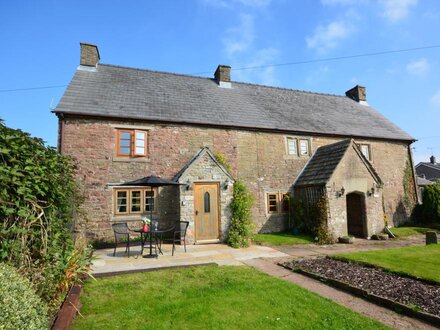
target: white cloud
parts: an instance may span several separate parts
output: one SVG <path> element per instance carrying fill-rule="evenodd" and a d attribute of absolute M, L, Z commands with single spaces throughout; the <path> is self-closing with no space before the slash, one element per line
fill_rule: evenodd
<path fill-rule="evenodd" d="M 241 81 L 250 81 L 266 85 L 272 86 L 277 84 L 277 80 L 275 76 L 275 68 L 273 67 L 257 68 L 263 66 L 273 64 L 275 60 L 279 53 L 279 50 L 275 48 L 265 48 L 255 51 L 251 57 L 247 59 L 241 67 L 252 68 L 256 69 L 244 70 L 238 70 L 233 72 L 234 76 L 234 80 Z"/>
<path fill-rule="evenodd" d="M 306 37 L 306 42 L 308 47 L 316 50 L 321 53 L 324 53 L 331 49 L 337 47 L 340 43 L 342 41 L 351 35 L 354 31 L 352 26 L 346 22 L 342 20 L 338 20 L 329 23 L 328 25 L 324 26 L 321 25 L 316 28 L 313 35 L 309 37 Z"/>
<path fill-rule="evenodd" d="M 438 90 L 430 99 L 431 104 L 437 107 L 440 107 L 440 90 Z"/>
<path fill-rule="evenodd" d="M 406 69 L 408 73 L 421 76 L 426 74 L 427 72 L 428 74 L 429 67 L 429 63 L 426 58 L 422 58 L 411 62 L 407 64 Z"/>
<path fill-rule="evenodd" d="M 240 17 L 240 24 L 237 26 L 228 30 L 227 35 L 223 40 L 223 44 L 225 48 L 225 51 L 228 57 L 231 57 L 239 53 L 247 51 L 253 42 L 255 38 L 254 25 L 254 17 L 248 14 L 241 14 Z"/>
<path fill-rule="evenodd" d="M 415 6 L 418 0 L 380 0 L 379 3 L 382 8 L 382 16 L 391 23 L 395 23 L 407 17 L 409 14 L 411 7 Z"/>

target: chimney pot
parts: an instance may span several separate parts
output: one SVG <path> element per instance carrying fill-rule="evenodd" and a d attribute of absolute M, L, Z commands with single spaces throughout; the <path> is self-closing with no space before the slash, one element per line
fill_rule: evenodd
<path fill-rule="evenodd" d="M 360 101 L 366 102 L 366 89 L 364 86 L 356 85 L 356 86 L 349 90 L 345 92 L 345 95 L 350 98 L 356 101 L 357 102 L 362 102 Z"/>
<path fill-rule="evenodd" d="M 432 164 L 436 164 L 436 159 L 434 155 L 433 154 L 430 158 L 430 163 Z"/>
<path fill-rule="evenodd" d="M 93 44 L 85 43 L 80 43 L 81 50 L 80 61 L 80 65 L 85 66 L 96 67 L 100 59 L 99 51 L 97 46 Z"/>
<path fill-rule="evenodd" d="M 218 65 L 214 75 L 215 80 L 219 85 L 221 87 L 231 88 L 231 82 L 230 75 L 231 67 L 227 65 Z"/>

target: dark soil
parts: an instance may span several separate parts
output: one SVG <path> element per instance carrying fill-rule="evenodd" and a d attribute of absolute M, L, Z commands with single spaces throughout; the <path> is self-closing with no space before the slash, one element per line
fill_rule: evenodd
<path fill-rule="evenodd" d="M 371 294 L 383 297 L 416 309 L 438 316 L 440 316 L 440 285 L 431 284 L 412 278 L 386 272 L 380 269 L 369 267 L 354 263 L 349 263 L 344 261 L 332 259 L 328 258 L 322 258 L 299 260 L 295 260 L 285 263 L 284 266 L 291 269 L 295 269 L 299 268 L 303 270 L 346 283 L 350 285 L 364 290 Z"/>

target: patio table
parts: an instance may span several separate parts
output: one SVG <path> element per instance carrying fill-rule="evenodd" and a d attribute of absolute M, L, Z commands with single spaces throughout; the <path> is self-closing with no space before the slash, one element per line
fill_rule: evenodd
<path fill-rule="evenodd" d="M 145 232 L 141 229 L 137 229 L 133 230 L 141 234 L 141 255 L 143 254 L 144 246 L 148 239 L 149 243 L 149 247 L 150 249 L 149 254 L 148 254 L 142 257 L 146 258 L 158 258 L 157 249 L 159 249 L 159 254 L 163 254 L 161 248 L 161 244 L 157 241 L 161 239 L 162 235 L 162 234 L 166 232 L 166 230 L 151 229 L 150 227 L 149 231 Z M 155 250 L 156 253 L 153 254 L 152 250 L 153 246 L 153 242 L 154 240 Z"/>

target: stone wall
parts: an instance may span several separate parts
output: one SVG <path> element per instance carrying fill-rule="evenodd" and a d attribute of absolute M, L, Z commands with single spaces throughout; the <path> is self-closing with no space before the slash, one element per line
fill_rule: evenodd
<path fill-rule="evenodd" d="M 347 235 L 347 209 L 346 196 L 351 193 L 356 193 L 362 196 L 365 202 L 365 208 L 366 236 L 369 237 L 374 234 L 380 233 L 384 227 L 384 216 L 382 206 L 382 190 L 377 188 L 373 194 L 371 189 L 376 186 L 374 179 L 354 149 L 350 146 L 329 181 L 327 187 L 327 194 L 329 206 L 329 212 L 328 225 L 335 241 L 339 237 Z M 342 187 L 344 188 L 344 195 L 340 194 Z"/>
<path fill-rule="evenodd" d="M 62 139 L 60 146 L 63 153 L 76 157 L 78 164 L 78 179 L 82 182 L 86 199 L 84 206 L 85 215 L 79 223 L 78 229 L 86 230 L 92 239 L 112 239 L 111 223 L 115 221 L 132 221 L 134 227 L 139 219 L 113 216 L 112 184 L 125 182 L 150 175 L 156 175 L 170 179 L 203 147 L 207 146 L 214 152 L 219 151 L 224 155 L 231 166 L 232 175 L 236 178 L 241 178 L 255 197 L 253 216 L 256 232 L 281 231 L 287 226 L 287 214 L 267 214 L 266 192 L 286 192 L 290 190 L 294 181 L 310 157 L 287 156 L 286 134 L 224 129 L 143 122 L 71 117 L 66 116 L 61 126 L 64 130 L 59 135 Z M 384 183 L 383 191 L 386 214 L 391 224 L 400 223 L 406 219 L 405 209 L 401 208 L 403 196 L 403 173 L 408 156 L 408 148 L 406 143 L 373 141 L 357 141 L 371 144 L 372 163 Z M 124 159 L 116 156 L 116 128 L 148 129 L 148 159 Z M 171 187 L 162 189 L 160 200 L 161 220 L 171 222 L 180 215 L 180 210 L 173 210 L 180 200 L 178 190 Z M 342 139 L 334 138 L 305 136 L 310 138 L 312 154 L 319 146 L 336 142 Z M 171 198 L 167 199 L 166 194 L 170 194 Z M 228 214 L 222 212 L 222 217 Z"/>

